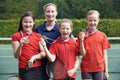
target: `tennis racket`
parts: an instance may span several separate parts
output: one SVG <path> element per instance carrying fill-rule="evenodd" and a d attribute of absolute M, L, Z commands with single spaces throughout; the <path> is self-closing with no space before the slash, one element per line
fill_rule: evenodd
<path fill-rule="evenodd" d="M 9 76 L 3 80 L 21 80 L 19 76 L 17 75 L 12 75 L 10 76 Z"/>
<path fill-rule="evenodd" d="M 61 60 L 57 58 L 54 62 L 48 62 L 46 67 L 46 71 L 48 75 L 50 78 L 50 80 L 66 80 L 64 79 L 69 80 L 67 79 L 71 80 L 69 76 L 67 74 L 68 69 L 65 63 Z"/>

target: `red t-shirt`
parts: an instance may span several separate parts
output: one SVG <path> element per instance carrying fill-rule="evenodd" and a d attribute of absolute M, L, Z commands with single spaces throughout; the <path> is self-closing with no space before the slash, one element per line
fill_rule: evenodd
<path fill-rule="evenodd" d="M 33 33 L 29 35 L 28 40 L 29 40 L 28 44 L 23 44 L 21 51 L 21 55 L 19 57 L 19 68 L 27 68 L 28 66 L 28 62 L 30 58 L 34 55 L 38 54 L 40 52 L 39 47 L 39 41 L 42 36 L 40 34 L 33 32 L 31 32 Z M 22 31 L 22 36 L 20 32 L 14 33 L 12 36 L 12 41 L 20 41 L 20 40 L 22 37 L 27 35 L 27 33 Z M 33 66 L 33 67 L 37 67 L 41 65 L 41 64 L 40 60 L 36 60 Z"/>
<path fill-rule="evenodd" d="M 54 42 L 52 43 L 49 50 L 50 50 L 51 54 L 57 55 L 55 56 L 57 57 L 63 61 L 67 66 L 68 70 L 72 69 L 73 68 L 75 64 L 76 56 L 80 55 L 78 53 L 78 48 L 76 42 L 71 38 L 70 37 L 69 41 L 65 42 L 59 38 L 60 39 L 58 39 Z M 75 78 L 76 77 L 76 73 L 71 77 Z"/>
<path fill-rule="evenodd" d="M 97 30 L 95 33 L 91 34 L 86 37 L 85 36 L 84 42 L 84 46 L 86 50 L 86 54 L 87 55 L 83 56 L 81 64 L 81 71 L 84 72 L 93 72 L 100 71 L 104 70 L 104 50 L 111 47 L 110 46 L 110 45 L 106 35 L 104 33 Z M 80 44 L 80 40 L 78 36 L 78 44 Z"/>

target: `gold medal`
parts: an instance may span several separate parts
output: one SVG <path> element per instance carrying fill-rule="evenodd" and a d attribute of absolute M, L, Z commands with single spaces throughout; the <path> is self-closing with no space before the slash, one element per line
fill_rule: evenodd
<path fill-rule="evenodd" d="M 28 44 L 29 42 L 28 38 L 27 40 L 26 38 L 25 43 Z"/>
<path fill-rule="evenodd" d="M 46 36 L 43 36 L 43 39 L 46 40 Z"/>

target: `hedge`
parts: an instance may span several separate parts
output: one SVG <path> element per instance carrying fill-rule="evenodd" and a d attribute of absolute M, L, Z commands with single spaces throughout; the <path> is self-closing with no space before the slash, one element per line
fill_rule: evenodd
<path fill-rule="evenodd" d="M 101 19 L 99 23 L 98 28 L 99 30 L 104 32 L 109 37 L 120 37 L 120 19 Z M 16 32 L 17 32 L 18 27 L 19 23 L 19 19 L 15 20 L 0 20 L 0 37 L 11 37 L 12 34 Z M 84 30 L 85 28 L 86 30 L 87 24 L 85 20 L 86 19 L 71 19 L 73 22 L 74 26 L 73 35 L 76 37 L 80 31 Z M 41 20 L 36 20 L 36 26 L 44 22 L 44 19 L 39 19 Z M 58 22 L 62 21 L 60 20 L 62 19 L 58 19 Z"/>

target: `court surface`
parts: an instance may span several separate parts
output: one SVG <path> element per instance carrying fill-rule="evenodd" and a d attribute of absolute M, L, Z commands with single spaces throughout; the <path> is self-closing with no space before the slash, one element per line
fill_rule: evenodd
<path fill-rule="evenodd" d="M 18 73 L 17 58 L 16 60 L 13 56 L 12 46 L 10 45 L 1 45 L 0 43 L 0 80 L 5 80 L 5 78 L 11 75 L 16 74 Z M 108 61 L 109 71 L 109 78 L 110 76 L 109 80 L 120 80 L 120 44 L 111 44 L 111 47 L 108 51 L 108 59 L 109 63 Z M 80 68 L 79 70 L 78 68 L 77 72 L 77 76 L 76 80 L 81 80 Z M 13 77 L 11 80 L 15 80 Z M 81 60 L 81 57 L 80 58 Z"/>

